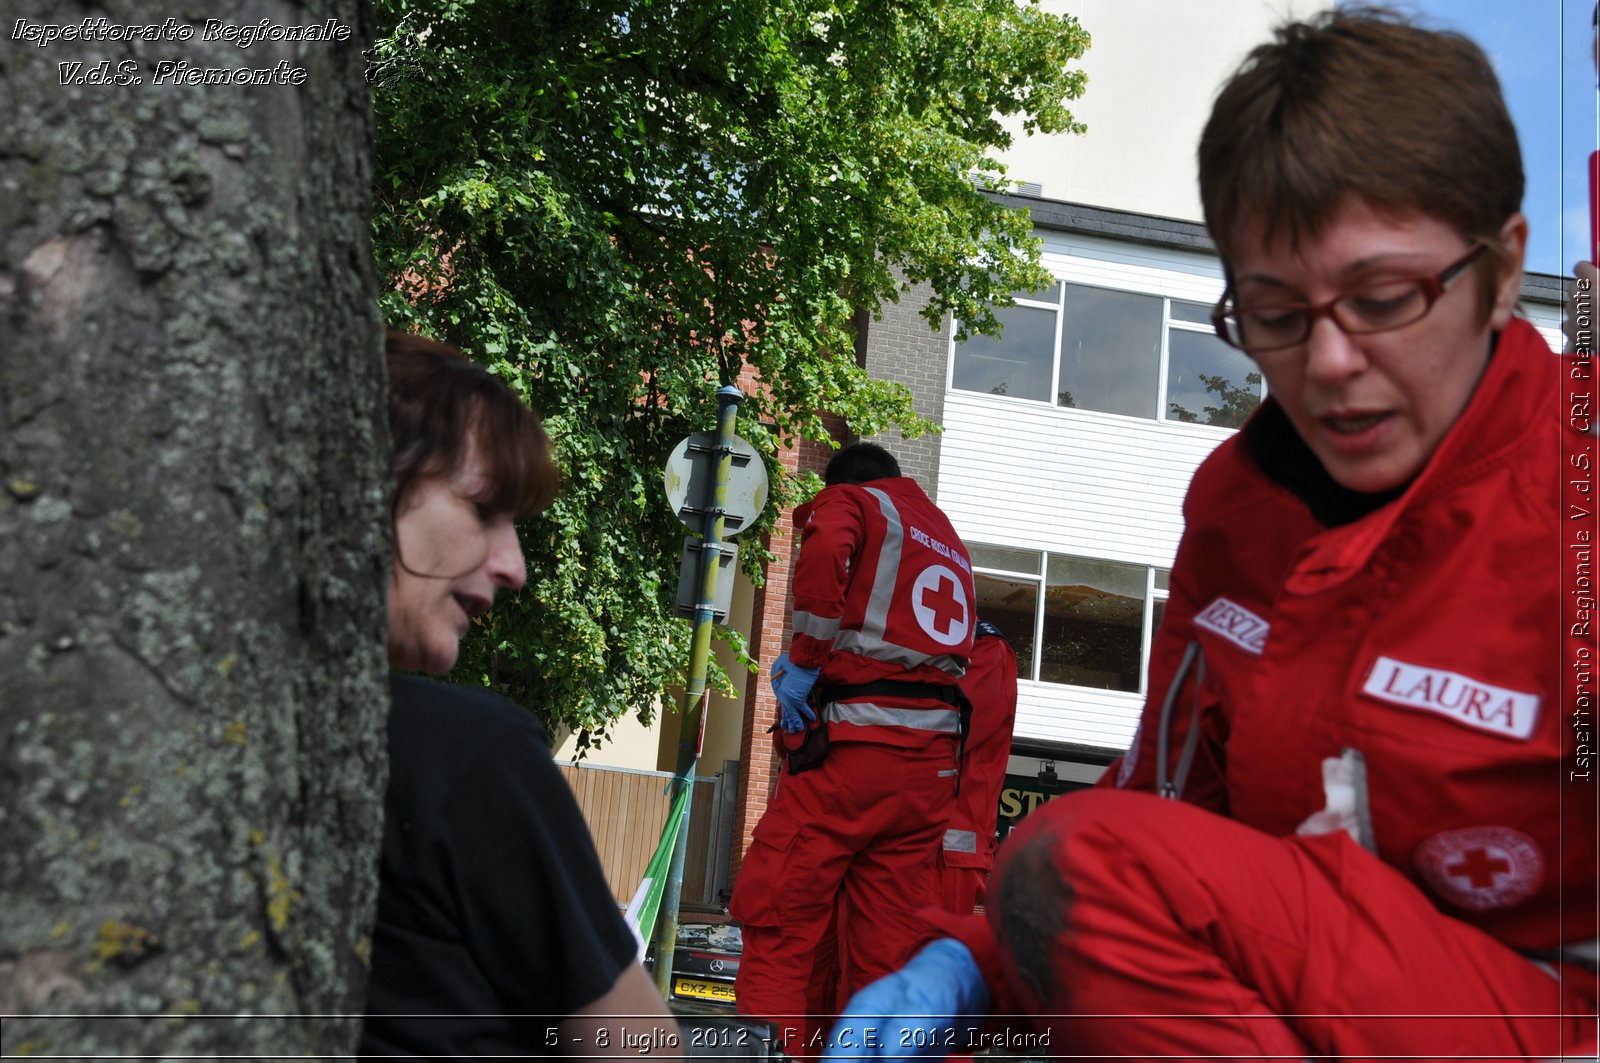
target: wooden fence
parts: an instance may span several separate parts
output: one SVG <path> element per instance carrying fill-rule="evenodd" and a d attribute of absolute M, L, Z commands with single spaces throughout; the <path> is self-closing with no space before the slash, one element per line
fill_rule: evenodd
<path fill-rule="evenodd" d="M 659 841 L 670 806 L 670 773 L 604 767 L 561 764 L 557 766 L 571 787 L 587 823 L 609 885 L 617 903 L 625 905 L 634 894 Z M 690 810 L 689 834 L 681 893 L 682 904 L 721 907 L 721 892 L 727 888 L 729 849 L 737 762 L 727 761 L 721 774 L 697 777 Z"/>

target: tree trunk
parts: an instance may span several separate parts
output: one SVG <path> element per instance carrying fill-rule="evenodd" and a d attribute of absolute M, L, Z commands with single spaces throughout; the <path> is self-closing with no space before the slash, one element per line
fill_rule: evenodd
<path fill-rule="evenodd" d="M 243 3 L 218 7 L 229 27 L 303 26 L 333 18 L 345 41 L 206 40 L 205 5 L 119 2 L 79 5 L 12 0 L 0 33 L 0 403 L 0 1005 L 6 1054 L 344 1054 L 355 1043 L 363 1000 L 385 777 L 384 595 L 388 577 L 387 443 L 380 327 L 370 246 L 371 113 L 361 54 L 374 30 L 369 6 L 357 0 Z M 182 84 L 185 69 L 277 70 L 276 84 Z M 84 15 L 110 26 L 193 27 L 189 39 L 112 40 Z M 87 27 L 99 40 L 41 40 L 35 27 Z"/>

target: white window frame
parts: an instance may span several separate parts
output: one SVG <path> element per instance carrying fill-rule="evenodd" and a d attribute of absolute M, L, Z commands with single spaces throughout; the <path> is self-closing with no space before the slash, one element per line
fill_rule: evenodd
<path fill-rule="evenodd" d="M 1167 295 L 1163 305 L 1165 323 L 1162 333 L 1162 350 L 1158 384 L 1159 394 L 1158 415 L 1157 420 L 1164 424 L 1192 424 L 1169 418 L 1168 413 L 1168 370 L 1170 363 L 1169 342 L 1172 329 L 1217 337 L 1213 326 L 1178 319 L 1171 314 L 1173 301 L 1196 302 L 1200 301 Z M 1257 365 L 1254 371 L 1262 377 L 1257 386 L 1258 403 L 1265 400 L 1267 393 L 1265 375 Z M 1220 426 L 1199 425 L 1195 427 L 1218 428 L 1230 432 L 1237 430 Z"/>
<path fill-rule="evenodd" d="M 1202 324 L 1178 319 L 1172 313 L 1172 303 L 1178 301 L 1206 304 L 1193 297 L 1104 283 L 1092 283 L 1055 276 L 1056 298 L 1054 302 L 1016 297 L 1013 306 L 1054 311 L 1053 347 L 1050 365 L 1050 393 L 1046 399 L 1009 395 L 995 396 L 1004 400 L 1038 403 L 1059 409 L 1134 420 L 1153 420 L 1159 424 L 1231 432 L 1236 429 L 1181 421 L 1168 416 L 1168 387 L 1170 358 L 1170 336 L 1173 329 L 1215 337 L 1214 329 Z M 1087 408 L 1077 409 L 1059 406 L 1060 370 L 1065 317 L 1064 306 L 1066 288 L 1068 284 L 1082 288 L 1091 288 L 1161 299 L 1161 324 L 1153 418 Z M 945 389 L 969 394 L 985 394 L 957 388 L 954 383 L 956 360 L 961 344 L 955 339 L 956 329 L 952 327 L 946 368 Z M 1258 402 L 1266 397 L 1265 375 L 1257 388 Z"/>
<path fill-rule="evenodd" d="M 973 540 L 971 546 L 1032 552 L 1038 556 L 1038 570 L 1031 573 L 1015 569 L 1007 569 L 974 564 L 972 570 L 975 576 L 989 576 L 999 579 L 1032 583 L 1035 589 L 1030 674 L 1019 678 L 1023 681 L 1036 683 L 1049 688 L 1098 691 L 1100 689 L 1040 679 L 1046 596 L 1046 582 L 1051 556 L 1066 557 L 1090 562 L 1145 567 L 1145 578 L 1141 631 L 1139 686 L 1137 691 L 1112 691 L 1117 694 L 1145 696 L 1146 692 L 1150 654 L 1153 642 L 1153 619 L 1156 602 L 1167 602 L 1168 590 L 1157 586 L 1159 572 L 1170 571 L 1161 566 L 1119 559 L 1091 557 L 1076 552 L 1012 546 Z"/>

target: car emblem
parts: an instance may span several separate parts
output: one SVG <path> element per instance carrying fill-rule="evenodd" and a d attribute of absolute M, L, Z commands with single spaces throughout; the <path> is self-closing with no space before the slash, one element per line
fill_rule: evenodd
<path fill-rule="evenodd" d="M 709 964 L 709 968 L 712 972 L 719 973 L 723 972 L 724 968 L 724 963 L 720 960 L 712 960 Z"/>

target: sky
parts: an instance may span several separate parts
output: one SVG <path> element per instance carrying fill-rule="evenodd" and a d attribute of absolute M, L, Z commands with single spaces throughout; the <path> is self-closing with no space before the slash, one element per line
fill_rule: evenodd
<path fill-rule="evenodd" d="M 1409 5 L 1433 24 L 1460 31 L 1475 40 L 1490 57 L 1502 84 L 1521 143 L 1527 182 L 1524 210 L 1531 224 L 1526 269 L 1565 275 L 1577 261 L 1588 257 L 1588 157 L 1600 144 L 1593 45 L 1593 0 L 1411 0 Z"/>

